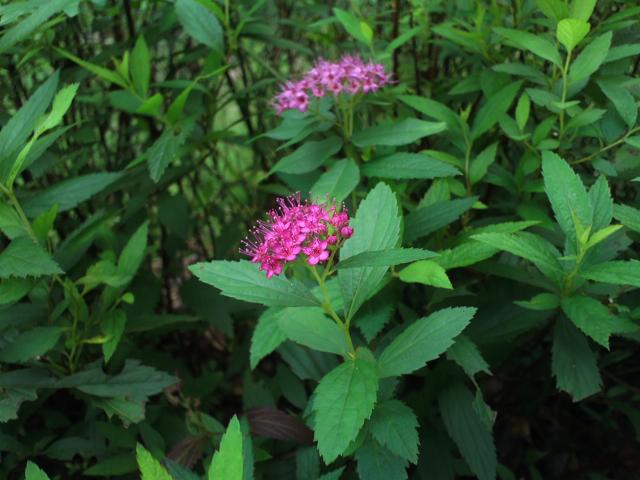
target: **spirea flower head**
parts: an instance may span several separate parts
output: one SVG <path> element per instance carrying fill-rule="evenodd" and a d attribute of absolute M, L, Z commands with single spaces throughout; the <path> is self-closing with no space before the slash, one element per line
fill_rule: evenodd
<path fill-rule="evenodd" d="M 287 82 L 276 97 L 274 102 L 276 111 L 279 114 L 286 110 L 295 109 L 305 112 L 308 107 L 309 99 L 313 97 L 320 98 L 328 94 L 337 95 L 341 93 L 354 94 L 375 92 L 390 82 L 390 77 L 385 71 L 383 65 L 371 62 L 366 63 L 358 56 L 344 56 L 341 60 L 335 63 L 322 60 L 318 60 L 312 69 L 308 71 L 302 79 L 296 82 Z"/>
<path fill-rule="evenodd" d="M 253 239 L 246 238 L 240 252 L 250 257 L 252 262 L 259 264 L 259 269 L 265 271 L 268 279 L 283 272 L 284 265 L 295 261 L 301 256 L 306 256 L 306 260 L 309 265 L 321 264 L 329 259 L 332 249 L 338 249 L 344 240 L 352 236 L 354 230 L 349 225 L 349 216 L 344 206 L 339 210 L 334 203 L 317 203 L 301 202 L 299 193 L 293 196 L 278 199 L 278 208 L 268 212 L 268 220 L 258 222 L 252 233 Z"/>

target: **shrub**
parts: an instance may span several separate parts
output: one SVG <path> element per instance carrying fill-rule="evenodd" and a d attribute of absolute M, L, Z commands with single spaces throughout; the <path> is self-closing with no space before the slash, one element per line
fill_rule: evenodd
<path fill-rule="evenodd" d="M 106 1 L 52 0 L 1 5 L 0 63 L 5 74 L 0 139 L 0 422 L 0 472 L 3 478 L 76 478 L 211 479 L 294 478 L 298 479 L 631 478 L 638 469 L 637 343 L 640 339 L 639 184 L 638 66 L 640 5 L 612 0 L 480 2 L 322 2 Z"/>

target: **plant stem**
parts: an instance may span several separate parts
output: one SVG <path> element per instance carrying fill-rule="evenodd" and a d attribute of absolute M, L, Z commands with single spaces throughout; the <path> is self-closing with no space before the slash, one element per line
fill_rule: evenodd
<path fill-rule="evenodd" d="M 565 128 L 564 123 L 565 110 L 564 105 L 566 99 L 568 87 L 568 78 L 567 78 L 569 66 L 571 61 L 571 51 L 569 51 L 567 55 L 565 63 L 562 72 L 562 92 L 561 99 L 562 107 L 560 111 L 559 120 L 560 126 L 559 139 L 561 140 L 563 137 L 565 132 L 564 129 Z"/>
<path fill-rule="evenodd" d="M 613 148 L 625 142 L 628 137 L 639 131 L 640 131 L 640 127 L 635 127 L 627 132 L 626 134 L 617 140 L 603 147 L 599 150 L 587 156 L 581 158 L 571 163 L 573 165 L 575 165 L 587 162 L 591 160 L 596 156 Z"/>

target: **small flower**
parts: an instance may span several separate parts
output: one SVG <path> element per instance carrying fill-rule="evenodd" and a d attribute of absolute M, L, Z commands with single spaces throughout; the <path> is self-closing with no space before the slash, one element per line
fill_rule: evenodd
<path fill-rule="evenodd" d="M 345 56 L 337 62 L 329 62 L 325 60 L 318 60 L 312 69 L 308 71 L 299 82 L 286 82 L 281 91 L 274 99 L 274 105 L 277 115 L 286 110 L 295 109 L 304 112 L 308 109 L 310 97 L 321 98 L 329 93 L 336 96 L 343 92 L 353 95 L 360 93 L 369 93 L 374 92 L 391 82 L 390 77 L 385 71 L 383 65 L 371 62 L 365 63 L 359 56 Z"/>
<path fill-rule="evenodd" d="M 331 254 L 330 250 L 339 248 L 342 241 L 353 234 L 353 229 L 348 226 L 349 218 L 344 205 L 339 213 L 335 204 L 302 203 L 299 194 L 285 198 L 279 198 L 277 201 L 279 208 L 268 212 L 268 220 L 264 221 L 260 220 L 252 231 L 253 240 L 245 239 L 240 252 L 250 257 L 252 262 L 260 265 L 260 270 L 265 271 L 268 278 L 282 274 L 285 265 L 296 261 L 301 254 L 305 255 L 308 264 L 315 265 L 326 262 Z"/>

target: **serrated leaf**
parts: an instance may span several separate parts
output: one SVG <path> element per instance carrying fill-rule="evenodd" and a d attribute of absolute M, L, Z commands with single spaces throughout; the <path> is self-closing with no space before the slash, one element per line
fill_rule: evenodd
<path fill-rule="evenodd" d="M 141 476 L 141 480 L 173 480 L 171 476 L 163 466 L 139 443 L 136 445 L 136 459 Z"/>
<path fill-rule="evenodd" d="M 469 171 L 469 178 L 472 185 L 480 181 L 486 174 L 489 167 L 494 163 L 497 150 L 497 143 L 495 143 L 490 145 L 477 155 L 476 157 L 471 163 Z"/>
<path fill-rule="evenodd" d="M 223 31 L 216 16 L 208 9 L 195 0 L 177 0 L 175 4 L 175 9 L 177 16 L 185 31 L 189 35 L 197 41 L 208 46 L 215 51 L 222 51 L 223 47 Z"/>
<path fill-rule="evenodd" d="M 337 324 L 324 315 L 323 311 L 318 307 L 291 307 L 283 310 L 278 316 L 278 328 L 285 334 L 288 339 L 300 344 L 319 351 L 341 355 L 345 355 L 349 350 L 343 332 Z"/>
<path fill-rule="evenodd" d="M 491 431 L 482 420 L 473 406 L 474 398 L 471 392 L 461 382 L 454 382 L 443 389 L 438 396 L 438 401 L 444 424 L 450 436 L 454 441 L 471 470 L 479 480 L 494 480 L 496 476 L 497 461 L 495 447 Z"/>
<path fill-rule="evenodd" d="M 630 206 L 626 205 L 616 204 L 613 208 L 613 214 L 615 218 L 619 221 L 626 227 L 636 232 L 640 232 L 640 210 Z"/>
<path fill-rule="evenodd" d="M 348 258 L 339 262 L 337 268 L 342 269 L 365 267 L 374 267 L 398 265 L 424 259 L 436 257 L 437 254 L 428 250 L 413 248 L 391 248 L 391 249 L 372 251 L 366 251 Z"/>
<path fill-rule="evenodd" d="M 475 343 L 468 337 L 462 334 L 457 337 L 454 344 L 447 350 L 447 358 L 454 361 L 471 377 L 472 377 L 479 372 L 483 372 L 490 374 L 489 366 L 482 356 Z"/>
<path fill-rule="evenodd" d="M 476 308 L 462 307 L 442 309 L 426 317 L 421 318 L 408 327 L 393 340 L 383 351 L 379 358 L 378 364 L 381 378 L 407 374 L 422 367 L 428 362 L 436 358 L 444 352 L 452 345 L 455 337 L 460 334 L 469 323 L 476 312 Z"/>
<path fill-rule="evenodd" d="M 55 346 L 64 331 L 62 327 L 36 327 L 18 334 L 10 343 L 5 344 L 3 348 L 0 352 L 0 360 L 9 363 L 22 363 L 45 354 Z"/>
<path fill-rule="evenodd" d="M 342 140 L 336 136 L 332 136 L 320 141 L 310 141 L 306 142 L 299 147 L 292 153 L 279 160 L 269 173 L 278 172 L 293 174 L 301 174 L 310 172 L 323 165 L 326 160 L 340 151 L 343 144 Z"/>
<path fill-rule="evenodd" d="M 640 288 L 640 261 L 636 260 L 631 260 L 627 261 L 612 261 L 600 263 L 586 267 L 580 271 L 580 276 L 593 281 L 613 284 L 618 285 L 628 285 L 636 288 Z"/>
<path fill-rule="evenodd" d="M 520 97 L 516 106 L 515 116 L 517 124 L 521 132 L 523 131 L 529 118 L 530 108 L 531 103 L 529 97 L 525 91 Z"/>
<path fill-rule="evenodd" d="M 357 467 L 358 475 L 361 480 L 403 480 L 407 479 L 407 474 L 406 470 L 407 464 L 406 460 L 394 454 L 389 450 L 381 445 L 375 440 L 368 438 L 358 449 L 355 454 L 355 458 L 357 462 Z"/>
<path fill-rule="evenodd" d="M 427 206 L 419 208 L 408 214 L 405 219 L 405 230 L 404 237 L 407 242 L 411 242 L 434 232 L 454 221 L 473 206 L 479 197 L 468 197 L 459 199 L 448 201 L 437 202 Z"/>
<path fill-rule="evenodd" d="M 356 214 L 350 223 L 354 230 L 353 236 L 346 241 L 340 251 L 340 257 L 342 261 L 364 252 L 393 248 L 399 244 L 400 224 L 400 217 L 398 204 L 395 195 L 385 183 L 378 183 L 360 204 Z M 387 270 L 387 266 L 380 267 L 365 267 L 342 269 L 338 271 L 338 276 L 344 301 L 344 310 L 346 318 L 352 318 L 360 307 L 375 291 Z"/>
<path fill-rule="evenodd" d="M 59 213 L 75 208 L 79 204 L 89 199 L 109 186 L 121 177 L 121 173 L 109 172 L 101 172 L 77 176 L 77 177 L 62 181 L 37 193 L 22 203 L 26 214 L 30 217 L 34 217 L 56 205 L 59 206 Z"/>
<path fill-rule="evenodd" d="M 259 270 L 258 266 L 248 261 L 214 261 L 207 263 L 198 263 L 190 266 L 189 270 L 200 280 L 221 290 L 223 295 L 249 302 L 258 303 L 268 306 L 316 306 L 320 304 L 316 297 L 302 284 L 296 281 L 277 276 L 267 279 L 265 273 Z"/>
<path fill-rule="evenodd" d="M 502 116 L 507 112 L 512 104 L 523 82 L 521 81 L 516 81 L 504 87 L 489 97 L 485 103 L 480 108 L 475 116 L 471 132 L 472 139 L 477 139 L 499 121 Z"/>
<path fill-rule="evenodd" d="M 62 271 L 54 260 L 45 252 L 43 248 L 28 237 L 18 237 L 11 242 L 0 254 L 0 278 L 35 276 L 49 275 L 62 273 Z"/>
<path fill-rule="evenodd" d="M 278 320 L 284 309 L 278 308 L 269 308 L 259 318 L 251 340 L 250 355 L 250 364 L 252 369 L 255 369 L 260 360 L 274 351 L 281 344 L 285 341 L 287 337 L 284 332 L 280 329 Z"/>
<path fill-rule="evenodd" d="M 610 31 L 599 36 L 590 43 L 577 57 L 572 63 L 569 72 L 569 78 L 570 82 L 576 82 L 588 77 L 597 71 L 606 59 L 611 44 L 612 36 L 612 32 Z"/>
<path fill-rule="evenodd" d="M 418 451 L 419 441 L 417 427 L 418 429 L 418 421 L 412 410 L 403 403 L 398 400 L 388 400 L 377 405 L 369 423 L 369 428 L 372 435 L 381 445 L 385 447 L 394 454 L 414 464 L 418 462 Z"/>
<path fill-rule="evenodd" d="M 108 363 L 112 356 L 115 352 L 124 332 L 127 318 L 123 310 L 112 310 L 105 315 L 100 325 L 101 330 L 108 338 L 105 343 L 102 344 L 102 348 L 105 364 Z"/>
<path fill-rule="evenodd" d="M 363 174 L 369 177 L 374 177 L 398 179 L 427 179 L 460 175 L 460 171 L 453 167 L 445 163 L 423 154 L 399 152 L 384 157 L 378 158 L 364 164 L 362 168 Z"/>
<path fill-rule="evenodd" d="M 343 201 L 358 185 L 360 178 L 360 172 L 358 167 L 354 160 L 350 159 L 345 159 L 337 162 L 324 173 L 320 177 L 311 188 L 311 194 L 312 198 L 320 200 L 328 198 L 333 199 L 337 202 Z"/>
<path fill-rule="evenodd" d="M 564 45 L 568 52 L 571 52 L 586 36 L 590 30 L 590 24 L 583 20 L 568 18 L 559 21 L 557 26 L 556 35 L 559 42 Z"/>
<path fill-rule="evenodd" d="M 546 276 L 550 279 L 559 282 L 564 274 L 562 267 L 558 259 L 560 255 L 553 245 L 540 236 L 526 232 L 518 232 L 513 234 L 493 233 L 484 233 L 471 236 L 476 240 L 525 259 L 531 262 Z"/>
<path fill-rule="evenodd" d="M 147 151 L 148 165 L 150 176 L 154 182 L 158 183 L 164 172 L 171 162 L 178 157 L 179 149 L 185 139 L 185 134 L 176 134 L 169 128 L 159 137 Z"/>
<path fill-rule="evenodd" d="M 624 322 L 618 320 L 611 314 L 607 308 L 595 299 L 585 296 L 576 296 L 562 299 L 561 304 L 562 310 L 573 323 L 576 326 L 584 333 L 601 345 L 608 349 L 609 347 L 609 338 L 611 334 L 617 332 Z"/>
<path fill-rule="evenodd" d="M 509 42 L 521 49 L 530 51 L 536 55 L 549 61 L 561 68 L 562 66 L 562 60 L 558 51 L 552 43 L 538 35 L 524 31 L 506 28 L 494 28 L 495 32 L 509 40 Z"/>
<path fill-rule="evenodd" d="M 638 111 L 638 107 L 632 94 L 623 86 L 618 81 L 611 79 L 604 79 L 596 81 L 599 87 L 612 103 L 620 116 L 625 122 L 630 129 L 634 127 L 637 119 Z"/>
<path fill-rule="evenodd" d="M 244 480 L 244 474 L 243 439 L 239 419 L 234 415 L 229 424 L 221 440 L 220 447 L 214 454 L 208 473 L 208 480 Z"/>
<path fill-rule="evenodd" d="M 143 36 L 139 36 L 133 49 L 131 55 L 131 62 L 130 66 L 132 82 L 137 92 L 143 97 L 147 96 L 151 74 L 150 55 L 147 44 Z"/>
<path fill-rule="evenodd" d="M 550 151 L 544 151 L 542 155 L 542 167 L 545 190 L 551 204 L 556 220 L 572 245 L 576 245 L 577 238 L 574 217 L 585 227 L 592 226 L 593 213 L 590 199 L 582 182 L 565 160 Z"/>
<path fill-rule="evenodd" d="M 399 279 L 404 282 L 409 283 L 418 283 L 439 288 L 450 289 L 454 289 L 444 269 L 436 262 L 429 260 L 423 260 L 410 264 L 399 272 Z"/>
<path fill-rule="evenodd" d="M 579 401 L 601 390 L 602 383 L 595 356 L 589 345 L 585 336 L 569 321 L 562 318 L 555 323 L 552 353 L 552 374 L 556 378 L 557 388 L 571 394 L 574 401 Z"/>
<path fill-rule="evenodd" d="M 352 140 L 353 144 L 359 148 L 363 148 L 371 146 L 399 146 L 413 143 L 424 137 L 436 134 L 446 130 L 446 124 L 443 122 L 432 122 L 411 118 L 407 118 L 402 120 L 388 121 L 384 123 L 373 126 L 357 132 L 353 135 Z"/>
<path fill-rule="evenodd" d="M 329 464 L 345 451 L 351 442 L 356 438 L 366 419 L 370 417 L 377 399 L 378 379 L 376 362 L 370 351 L 361 348 L 357 350 L 355 358 L 349 358 L 343 363 L 323 377 L 316 389 L 314 395 L 313 408 L 315 412 L 315 438 L 318 443 L 318 449 L 325 462 Z"/>
<path fill-rule="evenodd" d="M 605 176 L 601 175 L 596 181 L 589 190 L 588 195 L 592 205 L 593 211 L 593 218 L 592 231 L 596 232 L 610 225 L 613 216 L 613 202 L 608 183 Z"/>

